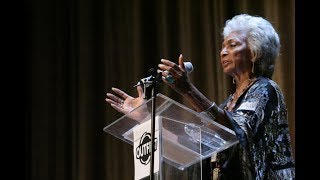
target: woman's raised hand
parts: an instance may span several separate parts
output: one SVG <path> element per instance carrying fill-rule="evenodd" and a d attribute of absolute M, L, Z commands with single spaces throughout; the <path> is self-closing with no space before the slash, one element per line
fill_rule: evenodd
<path fill-rule="evenodd" d="M 114 88 L 113 86 L 112 90 L 114 93 L 115 94 L 109 93 L 107 93 L 107 97 L 105 100 L 116 110 L 121 113 L 126 114 L 130 113 L 131 111 L 141 105 L 146 101 L 144 98 L 144 94 L 142 89 L 141 86 L 137 86 L 138 97 L 133 97 L 129 95 L 123 91 L 117 88 Z"/>
<path fill-rule="evenodd" d="M 182 54 L 179 57 L 179 65 L 171 61 L 165 59 L 161 59 L 161 64 L 158 65 L 159 68 L 157 72 L 162 74 L 163 81 L 167 84 L 178 93 L 183 94 L 189 91 L 191 86 L 191 84 L 186 71 Z"/>

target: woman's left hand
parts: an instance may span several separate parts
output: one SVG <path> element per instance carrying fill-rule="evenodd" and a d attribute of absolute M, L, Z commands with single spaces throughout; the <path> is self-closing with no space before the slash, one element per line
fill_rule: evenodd
<path fill-rule="evenodd" d="M 191 84 L 189 78 L 185 69 L 182 53 L 179 57 L 179 65 L 171 61 L 165 59 L 161 59 L 162 64 L 160 64 L 158 65 L 159 69 L 158 68 L 158 73 L 162 73 L 162 77 L 163 81 L 167 84 L 173 89 L 180 94 L 183 94 L 189 91 L 191 86 Z"/>

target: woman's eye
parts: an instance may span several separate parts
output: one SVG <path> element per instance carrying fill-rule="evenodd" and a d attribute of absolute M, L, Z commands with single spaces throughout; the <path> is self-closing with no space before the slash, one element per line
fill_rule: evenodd
<path fill-rule="evenodd" d="M 237 44 L 233 43 L 229 45 L 232 47 L 236 47 L 236 45 Z"/>

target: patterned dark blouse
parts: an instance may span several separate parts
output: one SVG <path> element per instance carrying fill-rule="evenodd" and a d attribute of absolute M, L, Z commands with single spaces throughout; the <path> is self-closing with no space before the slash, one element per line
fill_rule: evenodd
<path fill-rule="evenodd" d="M 267 78 L 259 77 L 239 98 L 233 110 L 228 112 L 225 107 L 232 98 L 231 94 L 221 105 L 220 108 L 223 108 L 227 116 L 230 121 L 240 143 L 222 152 L 218 153 L 218 161 L 220 165 L 221 172 L 220 179 L 280 179 L 295 179 L 295 173 L 294 160 L 291 152 L 289 131 L 287 119 L 287 111 L 282 92 L 275 82 Z"/>

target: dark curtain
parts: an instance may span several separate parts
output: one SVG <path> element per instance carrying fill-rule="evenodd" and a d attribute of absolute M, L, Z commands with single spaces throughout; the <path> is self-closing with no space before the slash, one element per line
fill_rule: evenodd
<path fill-rule="evenodd" d="M 162 57 L 177 62 L 179 54 L 183 53 L 185 60 L 193 62 L 194 70 L 190 75 L 192 81 L 204 94 L 217 103 L 221 103 L 232 91 L 233 85 L 230 78 L 223 74 L 219 59 L 219 53 L 222 41 L 221 32 L 226 20 L 239 13 L 246 13 L 263 16 L 272 22 L 280 35 L 282 47 L 273 78 L 283 90 L 287 104 L 289 116 L 289 123 L 293 150 L 295 146 L 295 0 L 265 0 L 261 1 L 249 0 L 203 0 L 199 1 L 185 0 L 133 0 L 96 1 L 84 0 L 32 0 L 26 5 L 27 11 L 28 60 L 25 77 L 27 81 L 26 148 L 27 161 L 26 176 L 33 180 L 78 180 L 133 179 L 133 154 L 131 146 L 104 132 L 103 128 L 121 116 L 105 102 L 106 93 L 111 91 L 111 87 L 117 87 L 134 96 L 138 95 L 133 85 L 141 78 L 146 76 L 150 68 L 156 68 Z M 180 96 L 168 88 L 160 86 L 160 92 L 190 107 Z"/>

